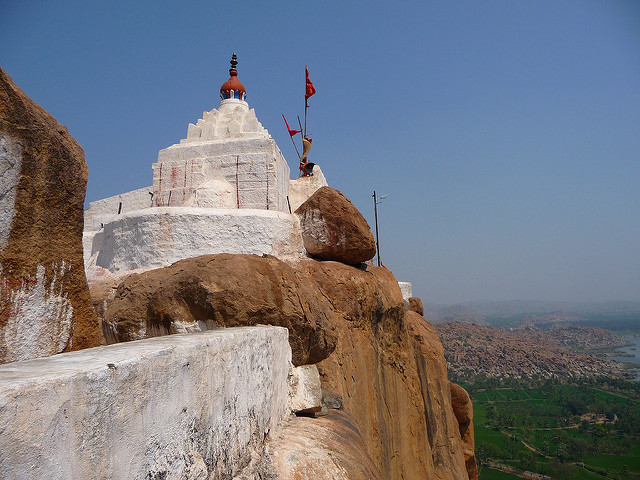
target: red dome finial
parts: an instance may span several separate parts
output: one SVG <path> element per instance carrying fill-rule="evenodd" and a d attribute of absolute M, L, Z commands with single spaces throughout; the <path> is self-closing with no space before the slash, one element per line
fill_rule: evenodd
<path fill-rule="evenodd" d="M 243 84 L 238 80 L 236 67 L 237 63 L 237 59 L 236 52 L 234 52 L 230 61 L 231 67 L 229 71 L 230 79 L 221 86 L 220 91 L 220 95 L 223 100 L 226 99 L 235 98 L 241 100 L 245 100 L 246 96 L 246 90 Z"/>

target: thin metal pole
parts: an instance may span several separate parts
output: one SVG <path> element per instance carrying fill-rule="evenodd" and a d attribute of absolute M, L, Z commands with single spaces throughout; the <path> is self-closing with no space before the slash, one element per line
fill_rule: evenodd
<path fill-rule="evenodd" d="M 299 124 L 299 126 L 302 132 L 301 134 L 302 138 L 302 142 L 303 156 L 304 154 L 304 137 L 305 139 L 303 128 L 300 119 L 299 115 L 297 115 L 297 119 Z M 299 157 L 300 163 L 300 167 L 299 165 L 300 172 L 300 176 L 303 176 L 303 170 L 301 169 L 302 165 L 302 158 L 301 156 Z M 305 157 L 305 162 L 307 161 Z"/>
<path fill-rule="evenodd" d="M 303 130 L 303 128 L 300 120 L 299 115 L 297 117 L 299 124 L 300 129 L 303 131 L 302 135 L 304 139 L 306 136 L 306 130 Z"/>
<path fill-rule="evenodd" d="M 375 223 L 376 237 L 377 260 L 377 266 L 381 266 L 380 254 L 379 239 L 378 221 L 377 210 L 377 200 L 376 193 L 374 190 L 373 194 L 374 208 Z"/>
<path fill-rule="evenodd" d="M 290 136 L 291 140 L 296 152 L 299 159 L 300 159 L 300 154 L 298 150 L 292 135 L 290 133 Z M 285 115 L 282 115 L 288 130 L 289 132 L 289 127 L 284 116 Z M 301 133 L 302 136 L 302 130 L 300 133 Z"/>
<path fill-rule="evenodd" d="M 300 159 L 300 154 L 298 150 L 294 140 L 293 137 L 294 136 L 290 136 L 291 140 L 296 152 L 299 159 Z"/>
<path fill-rule="evenodd" d="M 307 118 L 308 100 L 305 94 L 305 107 L 304 114 L 305 112 L 304 119 L 304 136 L 306 139 L 307 135 Z"/>
<path fill-rule="evenodd" d="M 303 138 L 307 138 L 307 116 L 308 102 L 308 98 L 306 94 L 307 82 L 306 84 L 308 77 L 307 68 L 305 65 L 305 100 L 304 119 L 304 123 Z"/>

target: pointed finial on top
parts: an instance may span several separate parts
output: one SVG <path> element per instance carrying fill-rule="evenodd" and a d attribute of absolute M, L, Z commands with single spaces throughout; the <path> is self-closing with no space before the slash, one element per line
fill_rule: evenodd
<path fill-rule="evenodd" d="M 236 52 L 233 52 L 232 57 L 230 62 L 231 66 L 229 72 L 231 76 L 236 76 L 237 74 L 236 65 L 237 67 L 237 57 Z"/>
<path fill-rule="evenodd" d="M 237 55 L 234 51 L 230 62 L 231 66 L 230 71 L 229 69 L 230 77 L 228 81 L 223 84 L 220 90 L 221 97 L 223 100 L 235 98 L 241 100 L 245 100 L 246 94 L 246 89 L 238 79 L 236 67 L 237 63 Z"/>

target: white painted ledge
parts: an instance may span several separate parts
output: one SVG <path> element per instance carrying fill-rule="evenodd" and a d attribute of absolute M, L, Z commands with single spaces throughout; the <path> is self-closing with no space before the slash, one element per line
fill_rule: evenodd
<path fill-rule="evenodd" d="M 0 366 L 0 479 L 83 479 L 96 478 L 135 479 L 232 478 L 246 471 L 262 455 L 265 435 L 287 415 L 287 382 L 291 353 L 286 328 L 258 326 L 217 330 L 194 334 L 168 336 L 95 348 Z"/>

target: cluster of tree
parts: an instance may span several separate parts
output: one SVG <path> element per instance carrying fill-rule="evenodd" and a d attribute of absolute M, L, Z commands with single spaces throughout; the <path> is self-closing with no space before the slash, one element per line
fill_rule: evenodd
<path fill-rule="evenodd" d="M 467 385 L 475 404 L 486 406 L 486 421 L 479 425 L 503 432 L 503 436 L 485 439 L 479 438 L 476 447 L 477 458 L 481 464 L 489 460 L 509 463 L 522 469 L 549 475 L 555 478 L 571 478 L 579 473 L 585 454 L 626 454 L 640 436 L 640 402 L 637 396 L 640 385 L 617 379 L 587 379 L 567 381 L 551 380 L 542 380 L 533 385 L 529 381 L 485 379 L 481 382 Z M 596 467 L 587 467 L 595 471 Z M 623 472 L 621 478 L 627 478 Z"/>

